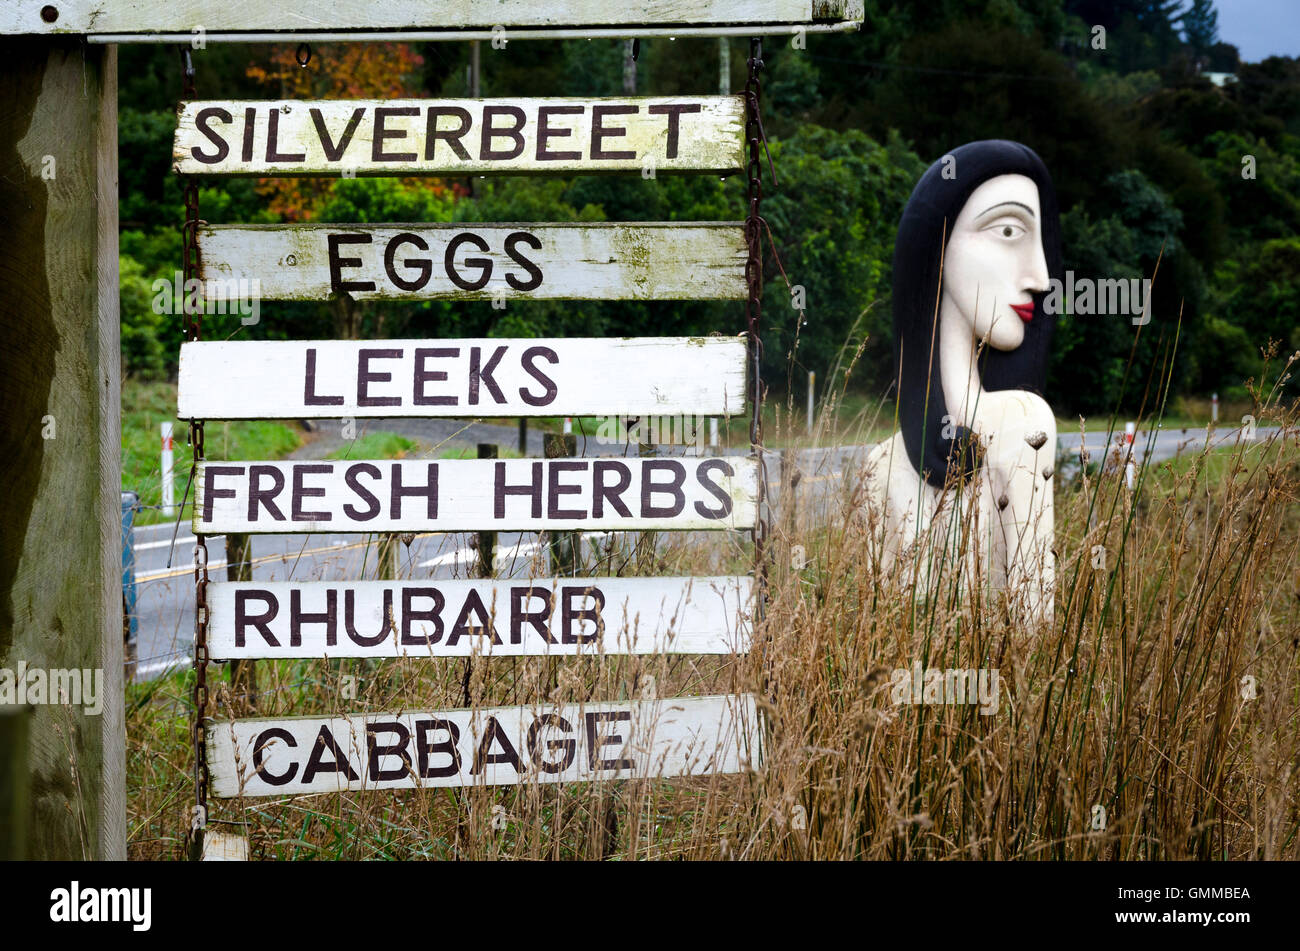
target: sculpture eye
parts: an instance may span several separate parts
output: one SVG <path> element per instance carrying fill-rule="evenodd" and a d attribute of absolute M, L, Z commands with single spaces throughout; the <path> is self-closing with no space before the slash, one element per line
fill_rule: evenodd
<path fill-rule="evenodd" d="M 1003 221 L 994 225 L 993 229 L 999 237 L 1008 240 L 1014 240 L 1027 233 L 1027 229 L 1021 225 L 1016 223 Z"/>

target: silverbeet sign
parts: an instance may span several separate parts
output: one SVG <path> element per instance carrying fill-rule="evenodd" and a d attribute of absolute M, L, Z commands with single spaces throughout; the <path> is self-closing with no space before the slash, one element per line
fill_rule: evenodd
<path fill-rule="evenodd" d="M 576 705 L 498 708 L 470 711 L 383 713 L 345 716 L 208 721 L 207 735 L 212 791 L 217 797 L 263 796 L 370 789 L 396 789 L 651 778 L 740 772 L 760 761 L 760 732 L 756 701 L 751 694 Z"/>
<path fill-rule="evenodd" d="M 183 343 L 180 356 L 178 414 L 181 419 L 232 419 L 373 417 L 642 415 L 736 415 L 744 410 L 746 344 L 740 338 L 646 338 L 477 339 L 353 341 L 208 341 Z"/>
<path fill-rule="evenodd" d="M 595 458 L 582 459 L 292 462 L 203 462 L 196 465 L 193 531 L 197 534 L 299 532 L 447 532 L 485 530 L 650 530 L 749 529 L 755 525 L 759 467 L 753 458 Z"/>
<path fill-rule="evenodd" d="M 744 299 L 744 268 L 747 252 L 742 223 L 707 222 L 538 224 L 246 225 L 199 228 L 198 235 L 203 283 L 238 289 L 241 282 L 254 282 L 260 298 L 279 300 L 323 300 L 343 293 L 358 299 L 512 299 L 663 300 Z"/>
<path fill-rule="evenodd" d="M 211 584 L 208 589 L 211 617 L 208 643 L 215 659 L 352 657 L 545 656 L 671 653 L 708 654 L 746 654 L 750 648 L 751 578 L 727 577 L 567 578 L 538 581 L 434 580 L 359 582 L 248 582 Z"/>
<path fill-rule="evenodd" d="M 409 100 L 353 101 L 192 101 L 181 103 L 173 153 L 175 171 L 181 174 L 318 175 L 517 174 L 634 171 L 692 171 L 725 174 L 742 169 L 744 106 L 740 96 L 621 99 Z"/>

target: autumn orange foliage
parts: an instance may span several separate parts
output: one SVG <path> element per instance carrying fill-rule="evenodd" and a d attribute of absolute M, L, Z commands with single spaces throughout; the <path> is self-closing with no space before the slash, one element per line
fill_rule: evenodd
<path fill-rule="evenodd" d="M 419 98 L 423 92 L 419 79 L 423 58 L 406 43 L 344 43 L 315 45 L 306 68 L 297 63 L 297 48 L 293 46 L 272 46 L 269 64 L 250 63 L 245 75 L 270 89 L 269 94 L 282 99 L 380 99 Z M 268 209 L 290 222 L 313 220 L 332 194 L 336 178 L 310 177 L 301 179 L 271 178 L 258 179 L 257 190 L 268 199 Z M 439 179 L 420 178 L 402 180 L 408 187 L 428 189 L 438 194 L 465 192 Z"/>

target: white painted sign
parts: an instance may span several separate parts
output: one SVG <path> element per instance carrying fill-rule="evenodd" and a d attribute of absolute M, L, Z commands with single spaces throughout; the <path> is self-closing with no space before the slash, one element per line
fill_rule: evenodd
<path fill-rule="evenodd" d="M 747 254 L 742 223 L 709 222 L 659 223 L 540 224 L 250 225 L 202 227 L 198 233 L 203 287 L 222 300 L 238 299 L 242 288 L 254 287 L 261 300 L 323 300 L 344 293 L 356 299 L 541 299 L 642 300 L 744 299 L 744 266 Z"/>
<path fill-rule="evenodd" d="M 454 580 L 212 583 L 207 590 L 211 613 L 209 645 L 212 658 L 353 657 L 542 656 L 673 653 L 706 654 L 744 654 L 750 649 L 751 578 L 733 577 L 567 578 L 502 581 Z"/>
<path fill-rule="evenodd" d="M 196 465 L 193 530 L 198 534 L 311 532 L 446 532 L 488 530 L 652 530 L 747 529 L 755 525 L 758 469 L 754 458 L 642 458 L 598 457 L 574 459 L 321 461 L 317 462 L 206 462 Z"/>
<path fill-rule="evenodd" d="M 603 99 L 485 99 L 187 101 L 181 104 L 173 150 L 174 170 L 180 174 L 303 175 L 369 175 L 562 174 L 627 171 L 732 173 L 743 168 L 744 101 L 740 96 L 607 98 Z"/>
<path fill-rule="evenodd" d="M 568 782 L 734 773 L 752 769 L 760 762 L 761 727 L 753 695 L 724 695 L 560 706 L 508 707 L 470 711 L 381 713 L 352 716 L 209 720 L 207 730 L 211 791 L 216 797 L 257 797 L 354 790 Z"/>
<path fill-rule="evenodd" d="M 206 341 L 181 344 L 178 389 L 178 416 L 183 419 L 218 419 L 619 415 L 630 416 L 735 415 L 743 412 L 746 386 L 746 343 L 740 338 L 706 337 L 472 339 L 354 341 Z"/>
<path fill-rule="evenodd" d="M 0 6 L 0 34 L 49 33 L 81 33 L 90 34 L 182 32 L 265 31 L 276 33 L 284 43 L 294 39 L 290 31 L 389 30 L 429 28 L 501 28 L 503 41 L 509 42 L 511 28 L 531 27 L 638 26 L 701 24 L 798 24 L 819 20 L 862 19 L 862 0 L 625 0 L 614 5 L 606 0 L 548 0 L 544 3 L 491 0 L 339 0 L 307 7 L 295 0 L 259 0 L 255 3 L 226 0 L 83 0 L 8 0 Z M 54 19 L 42 15 L 42 8 L 54 6 Z"/>

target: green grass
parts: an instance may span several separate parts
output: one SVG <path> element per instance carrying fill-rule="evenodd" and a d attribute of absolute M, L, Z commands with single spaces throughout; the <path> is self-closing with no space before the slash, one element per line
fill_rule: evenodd
<path fill-rule="evenodd" d="M 380 431 L 367 433 L 328 455 L 329 459 L 399 459 L 404 458 L 419 446 L 416 442 L 398 434 Z"/>
<path fill-rule="evenodd" d="M 175 500 L 180 505 L 190 473 L 192 454 L 187 442 L 187 424 L 176 418 L 176 385 L 167 382 L 148 383 L 127 379 L 122 387 L 122 488 L 138 493 L 142 507 L 161 505 L 160 424 L 165 421 L 174 422 Z M 301 440 L 298 432 L 282 422 L 258 421 L 210 422 L 206 424 L 205 447 L 207 458 L 272 460 L 281 458 L 298 446 Z M 158 508 L 146 508 L 136 513 L 135 524 L 151 524 L 165 520 Z"/>

